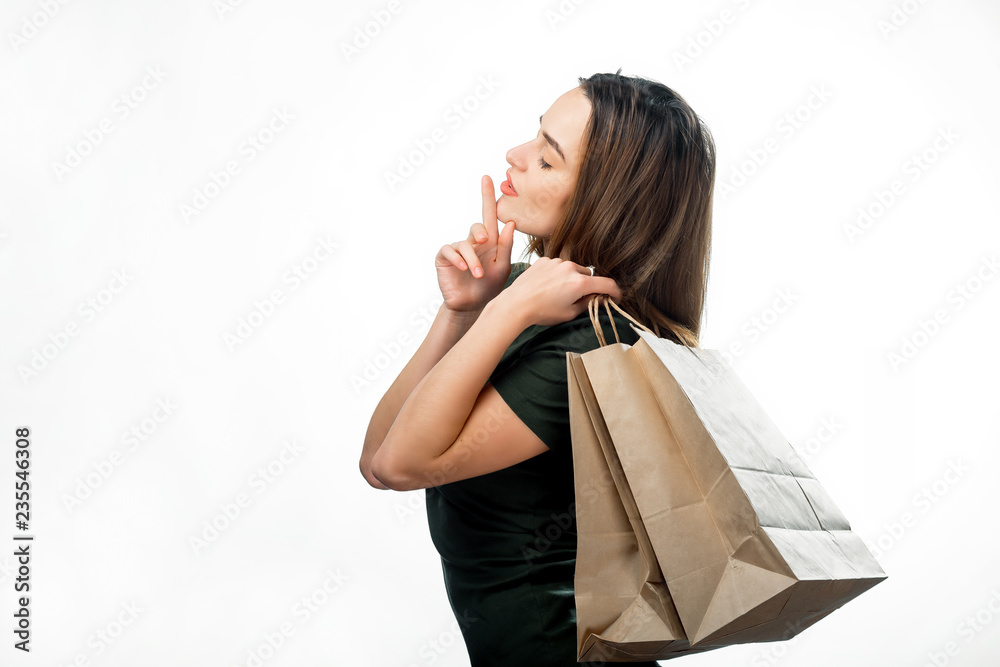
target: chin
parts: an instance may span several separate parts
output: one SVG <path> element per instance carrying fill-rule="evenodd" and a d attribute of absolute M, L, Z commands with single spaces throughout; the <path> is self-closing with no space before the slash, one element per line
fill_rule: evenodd
<path fill-rule="evenodd" d="M 502 205 L 502 199 L 500 203 L 497 204 L 497 219 L 504 224 L 514 221 L 520 226 L 520 222 L 518 224 L 514 217 L 506 211 L 506 207 Z"/>
<path fill-rule="evenodd" d="M 522 229 L 522 223 L 518 220 L 516 218 L 512 217 L 506 219 L 502 215 L 499 219 L 503 224 L 507 224 L 513 221 L 516 225 L 515 232 L 526 234 L 532 234 L 529 230 Z"/>

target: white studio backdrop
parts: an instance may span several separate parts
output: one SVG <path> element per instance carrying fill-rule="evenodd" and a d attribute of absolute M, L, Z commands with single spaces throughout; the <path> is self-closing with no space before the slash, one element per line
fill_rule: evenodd
<path fill-rule="evenodd" d="M 375 491 L 359 474 L 358 461 L 371 412 L 425 335 L 440 301 L 432 259 L 441 245 L 463 239 L 480 214 L 479 178 L 504 179 L 506 150 L 535 136 L 538 115 L 582 76 L 618 70 L 659 80 L 683 95 L 713 130 L 719 156 L 710 289 L 702 345 L 728 351 L 735 368 L 878 557 L 890 578 L 787 643 L 734 647 L 681 659 L 679 664 L 713 666 L 992 665 L 1000 651 L 1000 594 L 994 491 L 1000 441 L 997 331 L 1000 324 L 996 195 L 1000 6 L 993 2 L 715 0 L 711 3 L 571 1 L 534 3 L 246 1 L 161 2 L 10 0 L 0 12 L 0 170 L 0 517 L 0 665 L 344 665 L 461 667 L 469 664 L 427 530 L 423 492 Z M 30 654 L 14 649 L 19 572 L 15 519 L 16 428 L 30 428 Z"/>

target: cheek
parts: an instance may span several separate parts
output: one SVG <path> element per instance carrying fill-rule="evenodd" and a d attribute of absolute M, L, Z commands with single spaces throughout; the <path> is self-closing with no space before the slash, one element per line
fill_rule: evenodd
<path fill-rule="evenodd" d="M 564 178 L 554 177 L 545 184 L 544 205 L 547 214 L 555 217 L 559 215 L 568 202 L 573 192 L 567 185 Z"/>
<path fill-rule="evenodd" d="M 565 181 L 565 178 L 554 175 L 544 181 L 538 193 L 538 203 L 540 208 L 546 209 L 547 213 L 554 216 L 557 215 L 568 202 L 572 193 L 570 188 Z"/>

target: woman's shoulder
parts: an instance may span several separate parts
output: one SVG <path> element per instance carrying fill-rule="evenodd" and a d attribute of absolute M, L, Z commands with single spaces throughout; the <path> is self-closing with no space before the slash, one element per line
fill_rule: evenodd
<path fill-rule="evenodd" d="M 586 310 L 575 318 L 559 324 L 546 326 L 532 325 L 523 332 L 521 338 L 526 349 L 534 349 L 543 348 L 574 351 L 581 353 L 595 349 L 601 346 L 597 331 L 588 311 Z M 632 327 L 632 323 L 612 306 L 599 303 L 597 317 L 600 326 L 604 333 L 605 344 L 612 344 L 619 341 L 630 345 L 639 341 L 639 336 Z M 516 278 L 532 265 L 528 262 L 511 263 L 511 271 L 504 288 L 509 287 Z M 609 318 L 609 309 L 614 320 L 614 325 Z"/>
<path fill-rule="evenodd" d="M 555 325 L 544 327 L 537 327 L 534 344 L 557 349 L 582 353 L 602 347 L 595 325 L 587 310 L 574 319 Z M 620 342 L 631 345 L 639 341 L 639 337 L 629 320 L 617 312 L 613 313 L 613 324 L 602 306 L 598 313 L 598 323 L 604 334 L 604 344 L 608 345 Z"/>

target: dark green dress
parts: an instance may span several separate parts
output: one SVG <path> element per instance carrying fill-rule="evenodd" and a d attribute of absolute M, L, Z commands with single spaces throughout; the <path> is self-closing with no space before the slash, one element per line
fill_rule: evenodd
<path fill-rule="evenodd" d="M 432 541 L 439 552 L 449 601 L 462 629 L 473 667 L 568 667 L 604 664 L 576 662 L 576 613 L 574 591 L 576 544 L 575 495 L 568 404 L 566 351 L 584 352 L 601 347 L 587 311 L 573 320 L 553 326 L 531 325 L 512 342 L 489 379 L 511 410 L 548 446 L 550 450 L 503 470 L 426 489 L 426 507 Z M 639 339 L 627 319 L 612 308 L 620 340 L 631 345 Z M 600 310 L 606 341 L 614 343 L 616 339 L 603 305 Z M 528 263 L 513 264 L 505 289 L 528 267 Z M 627 663 L 655 667 L 656 662 Z"/>

